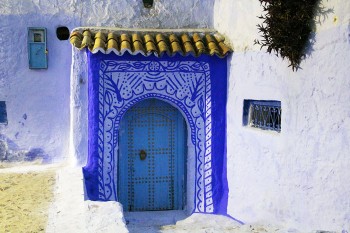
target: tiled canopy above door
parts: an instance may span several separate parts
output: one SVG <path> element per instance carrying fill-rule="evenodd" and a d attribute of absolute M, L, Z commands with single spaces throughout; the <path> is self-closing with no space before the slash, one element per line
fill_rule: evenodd
<path fill-rule="evenodd" d="M 226 173 L 226 127 L 227 55 L 232 51 L 226 43 L 221 35 L 211 30 L 169 30 L 155 31 L 146 29 L 142 30 L 117 30 L 105 28 L 78 28 L 71 33 L 70 40 L 74 47 L 81 49 L 86 48 L 88 68 L 89 110 L 88 122 L 89 140 L 88 160 L 87 165 L 83 168 L 86 198 L 90 200 L 109 201 L 118 201 L 118 160 L 120 122 L 124 115 L 131 107 L 144 100 L 153 98 L 167 102 L 177 108 L 182 114 L 187 122 L 190 150 L 187 156 L 193 158 L 194 162 L 187 167 L 193 190 L 193 196 L 188 198 L 193 206 L 193 212 L 227 214 L 227 207 L 228 191 Z"/>
<path fill-rule="evenodd" d="M 126 51 L 133 55 L 140 54 L 147 56 L 153 54 L 160 57 L 164 54 L 171 56 L 178 54 L 185 56 L 190 55 L 197 57 L 203 54 L 216 55 L 219 57 L 224 57 L 232 51 L 226 42 L 224 37 L 215 31 L 201 31 L 185 32 L 174 29 L 170 30 L 156 31 L 152 31 L 145 29 L 141 29 L 138 31 L 126 31 L 126 29 L 116 31 L 114 30 L 101 28 L 96 30 L 85 28 L 73 31 L 70 37 L 70 41 L 73 46 L 79 49 L 82 49 L 86 47 L 93 53 L 100 52 L 108 54 L 112 52 L 118 55 L 123 55 Z"/>

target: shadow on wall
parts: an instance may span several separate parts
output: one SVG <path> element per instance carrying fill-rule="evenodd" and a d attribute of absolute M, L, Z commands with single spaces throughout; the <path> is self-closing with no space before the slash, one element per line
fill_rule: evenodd
<path fill-rule="evenodd" d="M 53 161 L 52 160 L 49 156 L 43 149 L 39 148 L 32 148 L 29 150 L 22 150 L 11 140 L 0 134 L 0 162 L 21 162 L 26 161 L 28 162 L 36 160 L 41 160 L 43 164 L 44 163 L 50 163 Z"/>
<path fill-rule="evenodd" d="M 334 8 L 327 8 L 321 3 L 323 2 L 319 2 L 316 6 L 315 11 L 314 9 L 315 13 L 314 19 L 311 25 L 312 29 L 310 33 L 309 39 L 305 47 L 305 53 L 306 57 L 310 57 L 313 51 L 315 50 L 313 49 L 315 42 L 316 44 L 316 37 L 317 25 L 321 25 L 328 19 L 329 15 L 334 13 Z"/>

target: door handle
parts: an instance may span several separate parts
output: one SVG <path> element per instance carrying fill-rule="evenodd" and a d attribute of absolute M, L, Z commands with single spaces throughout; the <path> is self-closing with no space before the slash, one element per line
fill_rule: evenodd
<path fill-rule="evenodd" d="M 146 154 L 145 150 L 140 150 L 139 154 L 140 160 L 145 160 L 147 156 L 147 152 Z"/>

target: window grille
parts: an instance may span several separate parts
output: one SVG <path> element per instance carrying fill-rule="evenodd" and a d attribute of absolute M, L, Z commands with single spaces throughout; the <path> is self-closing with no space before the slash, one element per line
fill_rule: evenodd
<path fill-rule="evenodd" d="M 281 131 L 281 112 L 282 114 L 281 106 L 281 102 L 273 100 L 244 100 L 243 122 L 243 126 L 244 125 L 265 130 L 271 130 L 279 132 Z"/>

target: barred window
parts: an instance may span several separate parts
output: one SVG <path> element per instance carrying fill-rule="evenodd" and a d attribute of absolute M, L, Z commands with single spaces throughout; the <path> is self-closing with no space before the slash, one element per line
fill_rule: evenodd
<path fill-rule="evenodd" d="M 281 102 L 273 100 L 244 100 L 243 119 L 243 125 L 244 125 L 265 130 L 271 130 L 279 132 L 281 131 Z"/>

